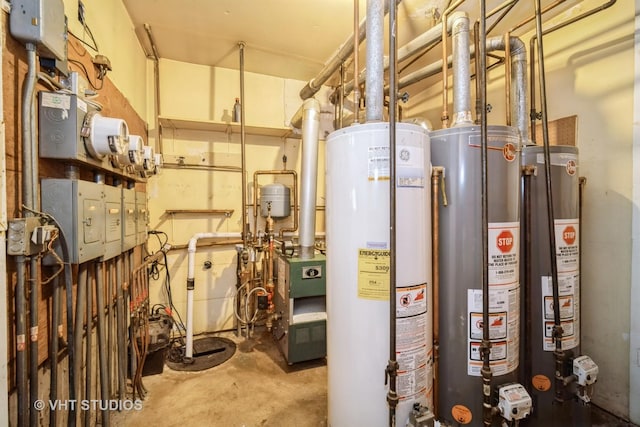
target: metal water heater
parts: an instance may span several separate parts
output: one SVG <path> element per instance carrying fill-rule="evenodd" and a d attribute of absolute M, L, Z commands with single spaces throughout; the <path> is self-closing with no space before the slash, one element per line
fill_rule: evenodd
<path fill-rule="evenodd" d="M 327 308 L 328 418 L 329 426 L 386 426 L 388 421 L 387 388 L 384 381 L 389 349 L 389 289 L 390 247 L 389 232 L 390 162 L 389 123 L 371 122 L 366 124 L 357 124 L 334 132 L 326 139 L 326 180 Z M 397 349 L 399 372 L 397 388 L 400 399 L 396 412 L 397 426 L 405 426 L 414 402 L 432 407 L 432 342 L 430 176 L 430 159 L 429 136 L 423 128 L 415 124 L 398 123 L 396 144 L 397 270 Z"/>
<path fill-rule="evenodd" d="M 552 334 L 554 325 L 554 311 L 546 193 L 545 166 L 543 148 L 539 146 L 530 146 L 523 149 L 522 166 L 534 166 L 531 175 L 523 179 L 530 179 L 529 185 L 524 186 L 525 213 L 529 210 L 530 228 L 526 234 L 531 240 L 526 244 L 528 255 L 529 270 L 524 311 L 531 323 L 530 340 L 525 351 L 524 379 L 531 389 L 534 406 L 532 414 L 526 425 L 535 426 L 576 426 L 591 425 L 589 408 L 590 392 L 589 388 L 596 380 L 593 372 L 589 373 L 591 383 L 582 388 L 578 377 L 564 388 L 563 394 L 564 403 L 554 402 L 555 359 L 554 355 L 555 345 Z M 551 177 L 554 211 L 554 223 L 558 276 L 558 289 L 561 325 L 563 329 L 562 346 L 565 356 L 563 377 L 568 378 L 574 374 L 574 362 L 580 369 L 580 259 L 578 149 L 573 146 L 550 146 Z"/>
<path fill-rule="evenodd" d="M 440 249 L 439 324 L 439 397 L 437 417 L 449 425 L 463 425 L 482 426 L 483 393 L 480 373 L 482 365 L 480 346 L 483 336 L 482 275 L 481 150 L 481 130 L 479 126 L 465 126 L 431 132 L 432 165 L 443 167 L 448 205 L 439 208 L 440 225 L 439 232 Z M 490 364 L 493 374 L 492 384 L 496 386 L 516 382 L 519 356 L 520 299 L 519 250 L 520 225 L 519 220 L 519 159 L 520 141 L 518 129 L 504 126 L 488 126 L 488 215 L 489 322 L 491 347 Z"/>

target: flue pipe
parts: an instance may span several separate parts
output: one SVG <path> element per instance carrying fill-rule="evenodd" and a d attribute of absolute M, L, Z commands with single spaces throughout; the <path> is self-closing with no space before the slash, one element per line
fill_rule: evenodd
<path fill-rule="evenodd" d="M 308 82 L 299 94 L 302 100 L 309 98 L 319 91 L 322 86 L 340 66 L 354 51 L 354 37 L 350 36 L 341 46 L 338 50 L 327 62 L 319 74 Z M 361 20 L 358 30 L 358 35 L 357 39 L 361 42 L 365 39 L 366 27 L 366 20 Z M 388 4 L 384 3 L 384 14 L 388 13 Z M 395 0 L 397 4 L 402 0 Z"/>
<path fill-rule="evenodd" d="M 354 17 L 353 15 L 354 23 L 353 22 L 354 28 L 353 40 L 354 44 L 353 57 L 354 79 L 353 81 L 354 85 L 354 102 L 355 106 L 354 111 L 354 123 L 359 123 L 360 103 L 360 97 L 361 97 L 359 85 L 359 43 L 360 39 L 359 22 L 359 0 L 354 0 Z M 342 94 L 342 100 L 346 96 L 346 92 L 344 90 L 344 82 L 342 82 L 343 87 Z M 341 119 L 342 121 L 342 114 Z"/>
<path fill-rule="evenodd" d="M 470 69 L 469 18 L 467 14 L 462 12 L 458 12 L 452 16 L 452 40 L 453 62 L 453 126 L 464 126 L 473 124 L 471 112 L 470 91 Z M 447 68 L 444 63 L 442 68 Z"/>
<path fill-rule="evenodd" d="M 384 96 L 384 14 L 383 0 L 367 0 L 367 10 L 366 29 L 368 37 L 366 53 L 366 72 L 367 74 L 365 90 L 366 110 L 366 122 L 379 121 L 383 120 Z"/>
<path fill-rule="evenodd" d="M 319 128 L 320 103 L 314 98 L 309 98 L 303 102 L 302 145 L 301 184 L 299 223 L 300 229 L 300 257 L 304 259 L 313 258 L 315 242 L 316 202 L 317 186 L 318 162 Z"/>
<path fill-rule="evenodd" d="M 241 150 L 241 160 L 242 188 L 241 193 L 242 201 L 241 205 L 242 209 L 241 218 L 242 223 L 241 228 L 243 244 L 246 248 L 248 239 L 247 232 L 247 205 L 246 201 L 247 185 L 246 151 L 246 139 L 245 134 L 246 130 L 245 115 L 244 78 L 244 50 L 246 46 L 244 42 L 238 42 L 239 52 L 239 58 L 240 68 L 239 72 L 240 76 L 240 92 L 241 114 L 241 130 L 240 134 Z"/>
<path fill-rule="evenodd" d="M 448 7 L 442 14 L 442 34 L 441 38 L 442 42 L 442 74 L 443 78 L 442 85 L 442 91 L 443 109 L 441 119 L 443 128 L 447 128 L 449 126 L 448 103 L 448 74 L 447 72 L 448 68 L 446 64 L 448 56 L 447 51 L 448 16 L 452 12 L 463 3 L 464 0 L 458 0 Z"/>

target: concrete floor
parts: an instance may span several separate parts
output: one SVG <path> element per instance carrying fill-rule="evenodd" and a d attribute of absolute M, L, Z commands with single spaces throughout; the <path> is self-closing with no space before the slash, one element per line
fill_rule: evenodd
<path fill-rule="evenodd" d="M 241 427 L 267 426 L 282 427 L 326 427 L 327 405 L 326 361 L 320 360 L 300 363 L 289 367 L 268 332 L 255 332 L 254 338 L 248 341 L 231 333 L 219 334 L 236 342 L 238 347 L 231 359 L 216 367 L 201 372 L 184 372 L 174 371 L 165 366 L 162 374 L 144 377 L 144 384 L 149 392 L 140 411 L 134 410 L 113 414 L 112 426 L 190 426 Z"/>
<path fill-rule="evenodd" d="M 134 410 L 112 413 L 112 426 L 118 427 L 155 426 L 163 427 L 180 426 L 245 427 L 327 427 L 327 367 L 324 359 L 288 366 L 268 332 L 255 332 L 251 341 L 236 337 L 233 333 L 219 334 L 236 342 L 237 348 L 231 359 L 218 366 L 199 372 L 178 372 L 165 366 L 162 374 L 144 377 L 144 384 L 149 392 L 142 404 L 142 410 Z M 634 425 L 623 421 L 593 406 L 593 427 L 625 427 Z"/>

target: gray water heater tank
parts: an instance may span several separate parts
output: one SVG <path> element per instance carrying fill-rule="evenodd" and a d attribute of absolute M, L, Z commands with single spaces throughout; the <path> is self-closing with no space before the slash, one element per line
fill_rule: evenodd
<path fill-rule="evenodd" d="M 262 217 L 267 217 L 270 209 L 271 218 L 282 218 L 290 216 L 290 188 L 281 183 L 273 183 L 261 187 L 260 194 L 260 210 Z"/>

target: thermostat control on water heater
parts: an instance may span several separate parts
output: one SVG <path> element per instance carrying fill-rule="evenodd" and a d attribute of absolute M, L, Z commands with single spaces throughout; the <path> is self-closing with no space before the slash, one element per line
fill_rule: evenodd
<path fill-rule="evenodd" d="M 499 400 L 498 407 L 501 413 L 502 417 L 509 421 L 525 419 L 531 412 L 532 406 L 532 399 L 522 384 L 514 383 L 500 386 L 498 390 Z"/>
<path fill-rule="evenodd" d="M 584 355 L 578 357 L 573 360 L 573 373 L 577 379 L 577 383 L 581 386 L 588 386 L 593 384 L 597 381 L 598 371 L 599 371 L 598 367 L 588 355 Z"/>

